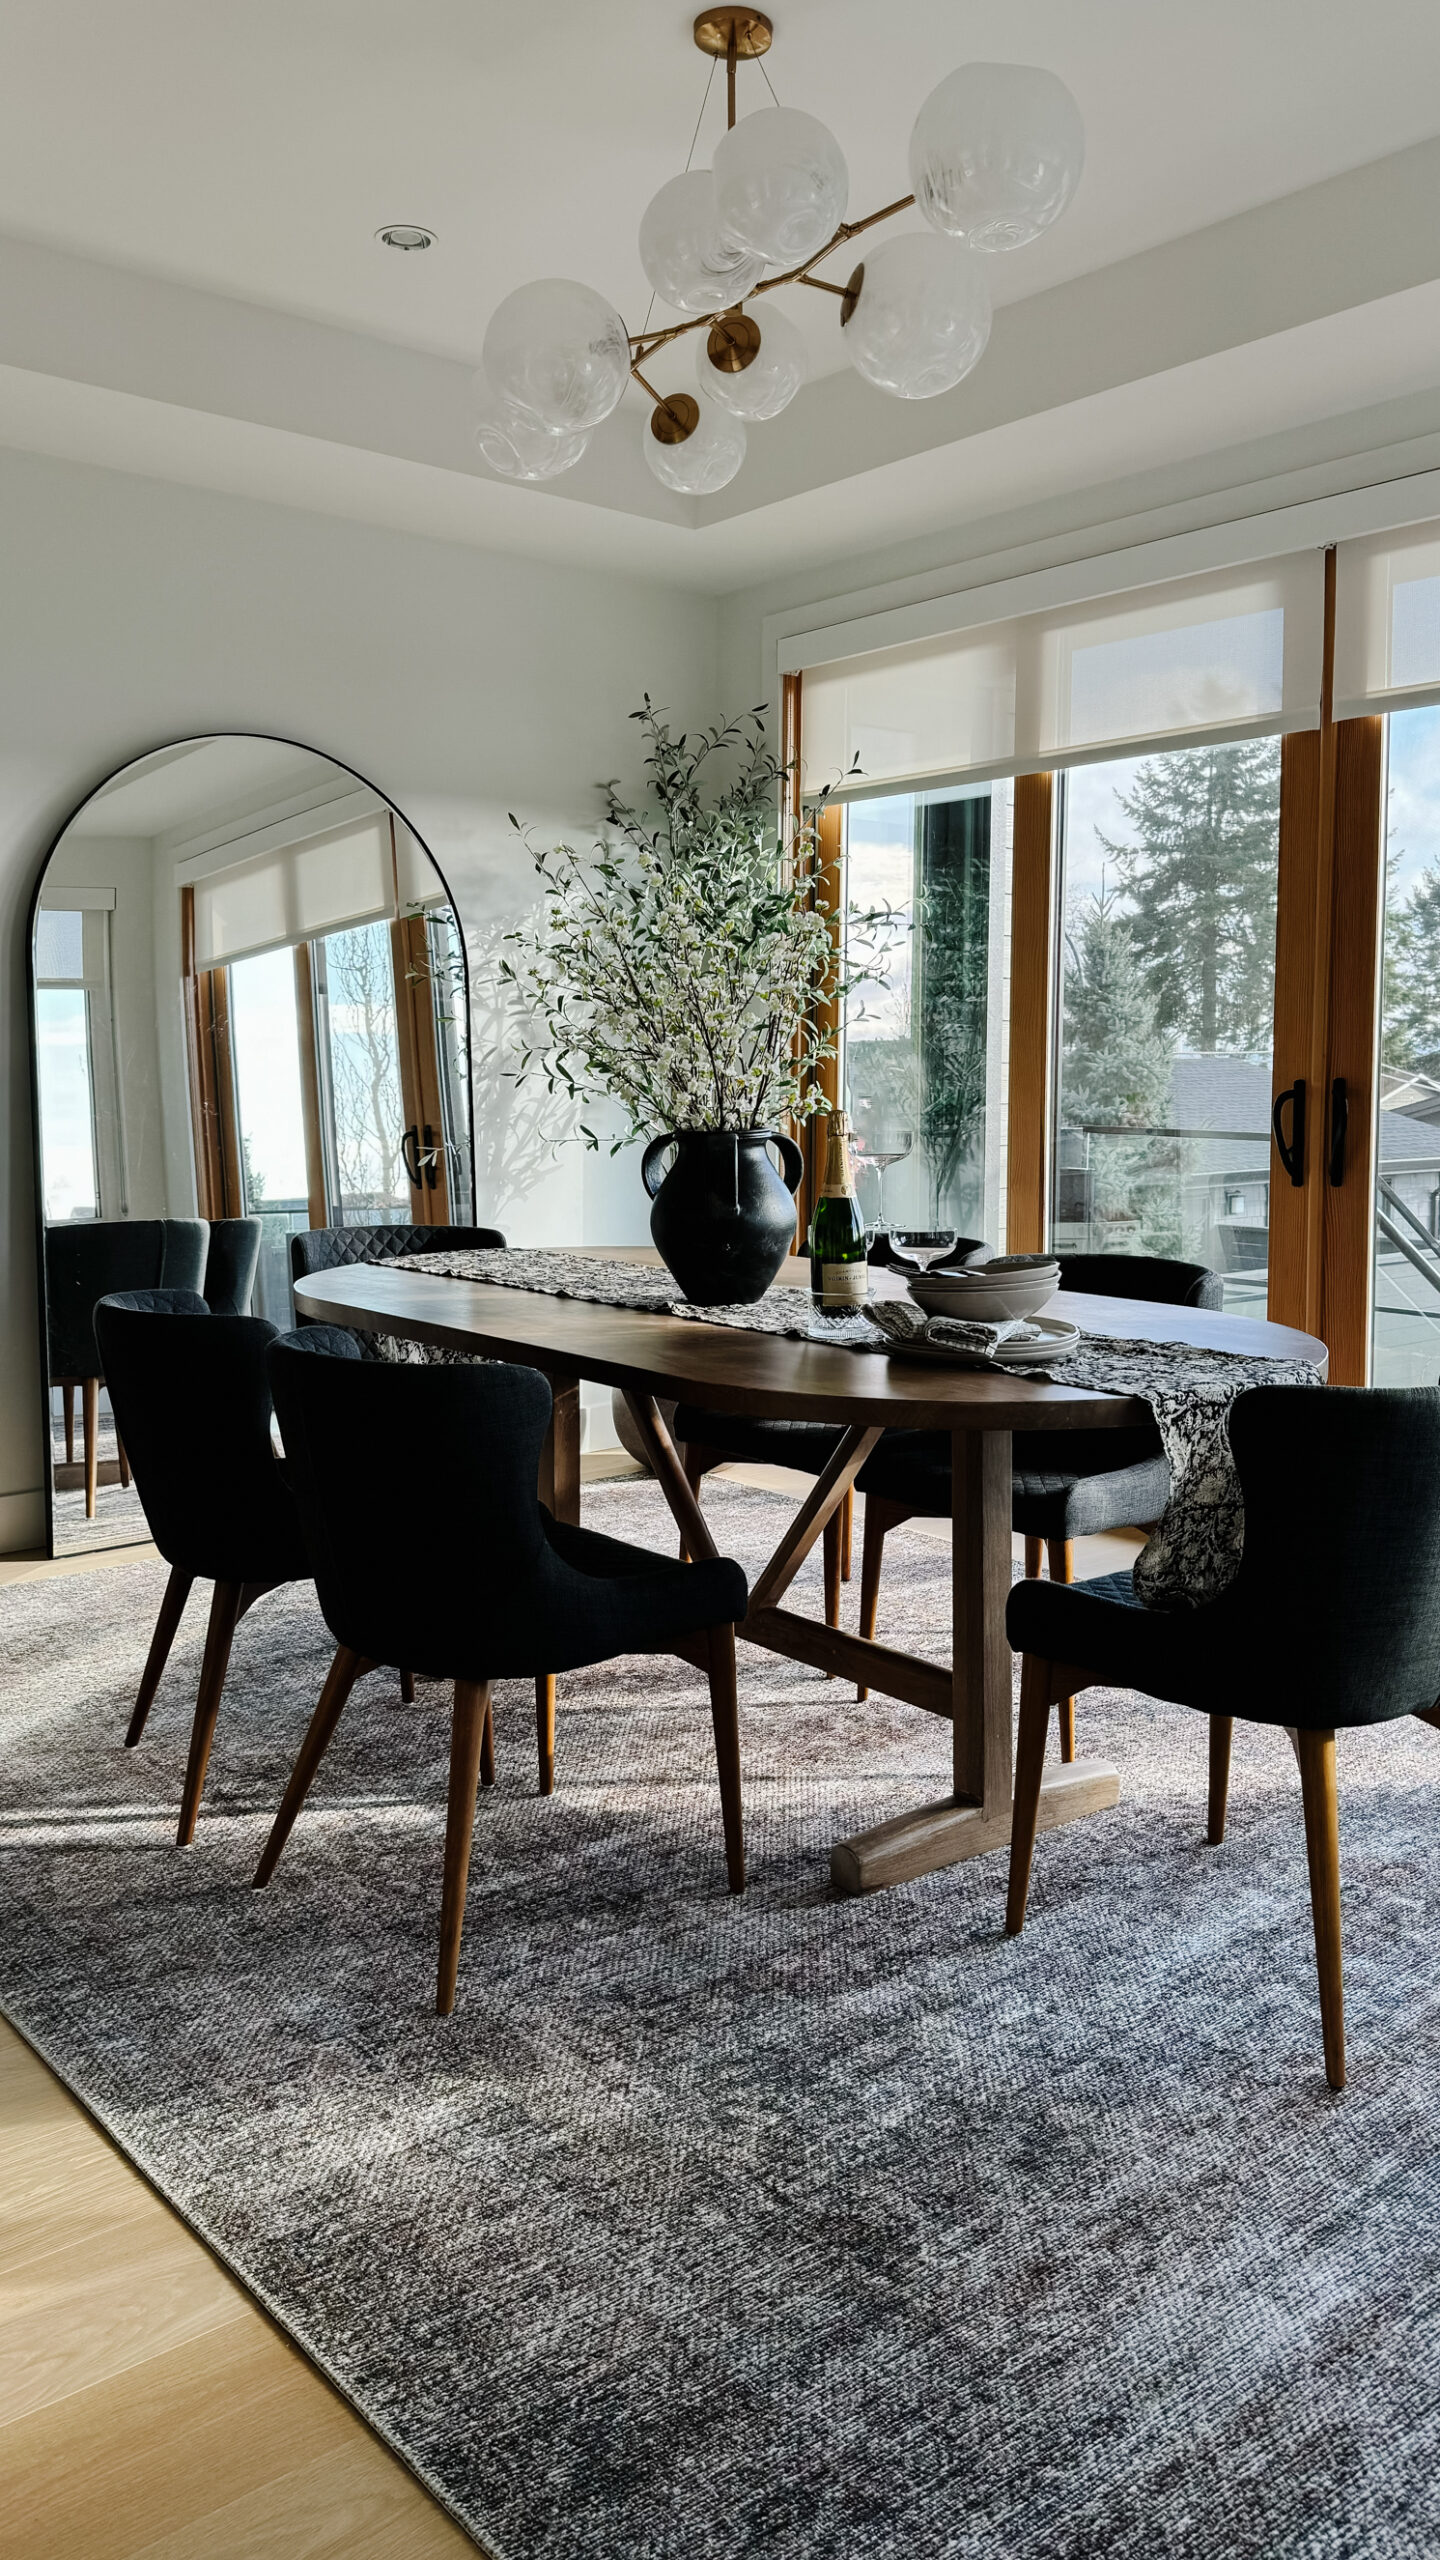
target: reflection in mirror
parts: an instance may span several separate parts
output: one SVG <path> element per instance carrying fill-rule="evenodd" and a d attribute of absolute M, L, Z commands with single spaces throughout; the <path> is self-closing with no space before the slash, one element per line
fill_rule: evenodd
<path fill-rule="evenodd" d="M 258 1313 L 283 1328 L 291 1325 L 290 1237 L 305 1229 L 469 1225 L 473 1186 L 466 968 L 460 927 L 439 872 L 400 814 L 352 773 L 323 756 L 278 740 L 222 735 L 173 745 L 124 768 L 84 804 L 56 843 L 38 887 L 32 953 L 40 1202 L 44 1233 L 52 1546 L 56 1552 L 139 1541 L 148 1534 L 104 1392 L 90 1319 L 96 1298 L 118 1288 L 195 1288 L 216 1312 Z"/>

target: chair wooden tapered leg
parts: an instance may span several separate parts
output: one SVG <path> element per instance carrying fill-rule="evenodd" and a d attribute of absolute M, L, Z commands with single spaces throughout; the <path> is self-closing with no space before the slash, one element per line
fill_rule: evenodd
<path fill-rule="evenodd" d="M 194 1578 L 177 1565 L 172 1568 L 160 1606 L 145 1666 L 125 1740 L 125 1748 L 134 1747 L 140 1741 Z"/>
<path fill-rule="evenodd" d="M 447 2016 L 454 2010 L 476 1797 L 484 1740 L 491 1727 L 491 1684 L 456 1682 L 454 1695 L 437 1991 L 437 2012 Z"/>
<path fill-rule="evenodd" d="M 1050 1664 L 1039 1657 L 1023 1656 L 1005 1929 L 1007 1934 L 1019 1935 L 1024 1923 L 1038 1817 L 1049 1716 Z"/>
<path fill-rule="evenodd" d="M 92 1520 L 96 1517 L 98 1473 L 98 1378 L 88 1377 L 82 1381 L 82 1412 L 85 1500 L 85 1517 Z"/>
<path fill-rule="evenodd" d="M 742 1792 L 734 1630 L 729 1624 L 708 1630 L 710 1697 L 729 1887 L 733 1894 L 743 1891 L 745 1883 Z"/>
<path fill-rule="evenodd" d="M 131 1482 L 131 1472 L 123 1441 L 117 1429 L 116 1438 L 117 1459 L 121 1488 L 128 1488 Z"/>
<path fill-rule="evenodd" d="M 75 1384 L 74 1379 L 66 1379 L 62 1386 L 66 1463 L 73 1466 L 74 1460 Z"/>
<path fill-rule="evenodd" d="M 399 1673 L 401 1695 L 402 1703 L 411 1704 L 415 1702 L 416 1692 L 414 1674 L 410 1669 L 401 1667 Z"/>
<path fill-rule="evenodd" d="M 846 1492 L 840 1507 L 841 1581 L 848 1585 L 852 1578 L 853 1532 L 854 1508 L 854 1489 L 853 1484 Z"/>
<path fill-rule="evenodd" d="M 678 1451 L 684 1476 L 694 1498 L 699 1503 L 703 1478 L 711 1463 L 708 1449 L 692 1442 L 686 1442 Z M 679 1560 L 683 1562 L 693 1561 L 683 1530 L 679 1539 Z"/>
<path fill-rule="evenodd" d="M 537 1746 L 540 1794 L 547 1796 L 554 1792 L 556 1687 L 554 1675 L 539 1674 L 535 1683 Z"/>
<path fill-rule="evenodd" d="M 253 1880 L 256 1889 L 268 1884 L 355 1683 L 373 1668 L 372 1662 L 342 1645 L 336 1652 Z"/>
<path fill-rule="evenodd" d="M 493 1787 L 496 1780 L 493 1717 L 493 1701 L 488 1698 L 482 1727 L 479 1763 L 479 1783 L 487 1788 Z"/>
<path fill-rule="evenodd" d="M 1221 1845 L 1225 1833 L 1233 1728 L 1233 1717 L 1214 1714 L 1209 1716 L 1209 1774 L 1207 1840 L 1208 1845 Z"/>
<path fill-rule="evenodd" d="M 838 1627 L 840 1620 L 840 1602 L 842 1571 L 842 1543 L 838 1507 L 826 1523 L 823 1532 L 823 1569 L 825 1621 L 829 1627 Z"/>
<path fill-rule="evenodd" d="M 1296 1744 L 1300 1768 L 1327 2082 L 1337 2091 L 1345 2087 L 1345 2068 L 1338 1817 L 1334 1730 L 1299 1728 Z"/>
<path fill-rule="evenodd" d="M 236 1625 L 244 1610 L 246 1585 L 218 1580 L 214 1586 L 177 1833 L 177 1845 L 189 1845 L 193 1838 Z"/>
<path fill-rule="evenodd" d="M 890 1522 L 890 1506 L 874 1493 L 865 1497 L 865 1509 L 862 1549 L 860 1609 L 860 1634 L 869 1640 L 874 1640 L 878 1611 L 878 1601 L 883 1562 L 884 1542 Z M 868 1698 L 868 1686 L 857 1685 L 857 1702 Z"/>
<path fill-rule="evenodd" d="M 1038 1579 L 1041 1575 L 1044 1551 L 1044 1542 L 1040 1537 L 1027 1535 L 1024 1539 L 1024 1571 L 1026 1579 Z"/>
<path fill-rule="evenodd" d="M 1050 1580 L 1069 1584 L 1074 1580 L 1073 1547 L 1071 1540 L 1053 1539 L 1047 1542 Z M 1061 1761 L 1071 1764 L 1075 1758 L 1075 1700 L 1071 1697 L 1059 1701 L 1059 1731 Z"/>

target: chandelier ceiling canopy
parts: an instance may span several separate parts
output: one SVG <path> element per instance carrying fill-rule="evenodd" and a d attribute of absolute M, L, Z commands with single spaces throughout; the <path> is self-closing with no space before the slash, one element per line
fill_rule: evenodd
<path fill-rule="evenodd" d="M 953 70 L 922 103 L 909 140 L 910 193 L 861 218 L 847 221 L 849 174 L 839 143 L 817 118 L 772 102 L 736 120 L 737 68 L 770 50 L 773 22 L 749 6 L 715 6 L 694 21 L 696 46 L 727 66 L 727 128 L 709 169 L 689 167 L 662 186 L 640 218 L 639 253 L 653 296 L 644 326 L 633 332 L 603 296 L 585 284 L 550 278 L 518 287 L 494 311 L 483 344 L 478 446 L 492 469 L 516 480 L 543 481 L 573 467 L 634 378 L 653 403 L 641 435 L 647 466 L 666 487 L 697 496 L 719 491 L 745 460 L 747 425 L 779 415 L 805 380 L 806 350 L 801 330 L 769 296 L 786 285 L 821 291 L 836 299 L 844 353 L 866 381 L 900 399 L 932 398 L 963 380 L 984 353 L 992 320 L 987 260 L 1033 241 L 1065 211 L 1083 171 L 1084 128 L 1073 96 L 1052 72 L 1028 66 L 974 62 Z M 645 372 L 659 349 L 694 335 L 696 392 L 657 393 Z M 914 207 L 928 226 L 879 239 L 841 280 L 812 272 L 850 241 Z M 681 317 L 652 326 L 656 301 Z"/>

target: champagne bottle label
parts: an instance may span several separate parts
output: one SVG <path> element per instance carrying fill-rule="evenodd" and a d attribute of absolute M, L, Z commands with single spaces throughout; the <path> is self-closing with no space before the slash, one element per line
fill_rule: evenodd
<path fill-rule="evenodd" d="M 820 1262 L 820 1293 L 822 1305 L 837 1305 L 850 1306 L 863 1304 L 868 1296 L 868 1266 L 864 1259 L 841 1262 Z"/>

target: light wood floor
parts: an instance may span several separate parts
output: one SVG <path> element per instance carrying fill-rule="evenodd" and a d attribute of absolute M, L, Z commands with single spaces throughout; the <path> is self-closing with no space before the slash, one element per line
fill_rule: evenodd
<path fill-rule="evenodd" d="M 0 2560 L 342 2560 L 436 2560 L 475 2548 L 146 2184 L 18 2036 L 0 2021 Z M 0 1559 L 0 1583 L 101 1570 L 153 1554 L 153 1548 L 55 1561 Z M 1102 1573 L 1132 1559 L 1135 1541 L 1082 1541 L 1076 1571 Z M 748 1481 L 793 1492 L 797 1480 L 777 1469 L 733 1469 Z M 913 1524 L 944 1541 L 948 1523 Z M 586 1463 L 586 1476 L 615 1472 L 605 1463 Z"/>

